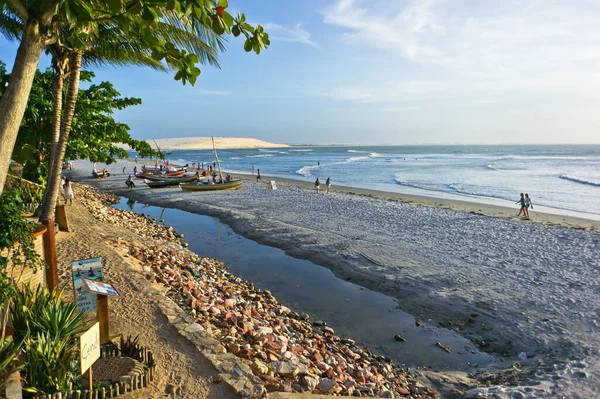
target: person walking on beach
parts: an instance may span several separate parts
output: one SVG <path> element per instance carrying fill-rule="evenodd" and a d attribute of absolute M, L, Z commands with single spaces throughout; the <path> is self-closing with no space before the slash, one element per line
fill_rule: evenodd
<path fill-rule="evenodd" d="M 136 154 L 135 159 L 135 163 L 138 163 L 138 157 Z"/>
<path fill-rule="evenodd" d="M 520 210 L 517 216 L 520 216 L 522 212 L 523 213 L 525 217 L 527 211 L 526 208 L 525 202 L 525 198 L 523 193 L 520 193 L 520 197 L 519 201 L 516 202 L 516 204 L 520 204 Z"/>
<path fill-rule="evenodd" d="M 131 189 L 135 187 L 135 185 L 131 175 L 130 174 L 126 182 L 125 181 L 126 186 L 127 184 L 128 190 L 133 190 Z"/>
<path fill-rule="evenodd" d="M 253 163 L 252 165 L 252 173 L 253 177 L 255 173 L 255 167 Z"/>
<path fill-rule="evenodd" d="M 530 198 L 528 194 L 529 193 L 525 193 L 525 199 L 524 197 L 525 206 L 525 210 L 526 218 L 529 218 L 529 211 L 528 213 L 529 208 L 533 209 L 533 206 Z"/>
<path fill-rule="evenodd" d="M 257 182 L 262 182 L 261 173 L 260 174 L 260 169 L 257 169 Z"/>
<path fill-rule="evenodd" d="M 319 194 L 320 186 L 320 182 L 319 178 L 317 178 L 314 185 L 315 189 L 317 194 Z"/>
<path fill-rule="evenodd" d="M 122 172 L 123 170 L 123 174 L 125 174 L 126 168 L 127 167 L 123 167 Z"/>
<path fill-rule="evenodd" d="M 331 183 L 331 179 L 328 177 L 326 181 L 326 193 L 329 193 L 330 191 Z"/>
<path fill-rule="evenodd" d="M 137 173 L 138 169 L 137 171 L 137 166 L 134 166 L 133 171 L 135 176 L 136 174 L 137 176 L 138 171 Z"/>
<path fill-rule="evenodd" d="M 72 200 L 74 197 L 73 186 L 69 179 L 65 179 L 65 182 L 63 186 L 64 191 L 65 205 L 66 205 L 69 201 L 71 206 L 72 204 Z"/>

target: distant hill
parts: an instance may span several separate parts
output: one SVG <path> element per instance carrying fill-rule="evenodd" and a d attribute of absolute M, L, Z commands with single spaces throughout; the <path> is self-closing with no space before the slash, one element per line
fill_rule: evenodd
<path fill-rule="evenodd" d="M 185 138 L 178 138 L 156 139 L 156 142 L 161 150 L 193 150 L 212 149 L 212 142 L 210 137 L 187 137 Z M 214 137 L 216 149 L 233 149 L 256 148 L 274 148 L 289 147 L 288 145 L 272 143 L 256 139 L 248 138 Z M 154 147 L 154 140 L 148 140 L 146 141 Z"/>

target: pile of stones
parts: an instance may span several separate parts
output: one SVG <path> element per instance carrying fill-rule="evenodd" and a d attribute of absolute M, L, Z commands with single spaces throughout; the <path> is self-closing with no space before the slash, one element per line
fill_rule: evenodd
<path fill-rule="evenodd" d="M 420 383 L 408 370 L 393 363 L 391 359 L 373 354 L 367 349 L 359 347 L 352 339 L 342 339 L 324 322 L 311 320 L 307 314 L 299 314 L 280 304 L 269 291 L 259 289 L 249 282 L 228 272 L 224 264 L 217 260 L 199 256 L 186 249 L 181 236 L 176 234 L 169 228 L 149 218 L 130 211 L 108 208 L 110 202 L 99 200 L 102 194 L 89 192 L 84 203 L 97 219 L 127 227 L 140 236 L 140 241 L 124 242 L 130 255 L 140 262 L 147 279 L 165 285 L 167 295 L 194 318 L 208 334 L 219 341 L 227 351 L 235 355 L 251 369 L 263 382 L 266 391 L 305 392 L 335 395 L 381 397 L 387 398 L 402 397 L 423 398 L 436 396 L 434 391 Z"/>

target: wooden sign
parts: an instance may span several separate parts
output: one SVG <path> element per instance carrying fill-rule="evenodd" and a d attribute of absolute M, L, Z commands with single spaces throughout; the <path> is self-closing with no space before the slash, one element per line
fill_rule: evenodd
<path fill-rule="evenodd" d="M 95 323 L 91 328 L 80 336 L 80 354 L 81 374 L 88 370 L 101 355 L 100 350 L 100 330 L 99 323 Z"/>
<path fill-rule="evenodd" d="M 93 258 L 91 259 L 80 260 L 72 262 L 72 270 L 75 298 L 79 312 L 87 313 L 96 311 L 96 293 L 89 292 L 82 280 L 82 278 L 97 280 L 102 280 L 102 267 L 101 258 Z"/>
<path fill-rule="evenodd" d="M 277 190 L 276 182 L 273 180 L 269 182 L 268 188 L 271 190 Z"/>
<path fill-rule="evenodd" d="M 92 280 L 85 278 L 81 278 L 86 288 L 92 293 L 103 295 L 109 295 L 118 296 L 120 295 L 116 288 L 112 284 L 101 282 L 96 280 Z"/>

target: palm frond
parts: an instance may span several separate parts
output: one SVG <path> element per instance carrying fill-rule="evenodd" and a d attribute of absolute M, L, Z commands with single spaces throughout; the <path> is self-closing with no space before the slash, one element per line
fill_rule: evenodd
<path fill-rule="evenodd" d="M 23 24 L 21 19 L 5 4 L 0 11 L 0 34 L 4 35 L 7 39 L 12 41 L 21 39 L 23 28 Z"/>

